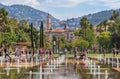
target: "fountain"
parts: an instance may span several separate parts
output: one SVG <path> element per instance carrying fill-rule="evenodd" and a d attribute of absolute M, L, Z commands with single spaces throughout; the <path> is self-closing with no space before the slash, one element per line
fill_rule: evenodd
<path fill-rule="evenodd" d="M 1 67 L 3 63 L 3 58 L 2 56 L 0 62 L 1 60 Z"/>
<path fill-rule="evenodd" d="M 27 58 L 25 58 L 25 67 L 27 70 L 28 63 L 27 62 Z"/>
<path fill-rule="evenodd" d="M 32 71 L 30 71 L 30 79 L 32 79 Z"/>
<path fill-rule="evenodd" d="M 98 66 L 98 79 L 100 79 L 100 66 Z"/>
<path fill-rule="evenodd" d="M 105 74 L 105 79 L 108 79 L 108 74 L 106 69 Z"/>
<path fill-rule="evenodd" d="M 96 66 L 94 61 L 94 75 L 96 75 Z"/>
<path fill-rule="evenodd" d="M 117 56 L 117 68 L 119 68 L 119 60 Z"/>

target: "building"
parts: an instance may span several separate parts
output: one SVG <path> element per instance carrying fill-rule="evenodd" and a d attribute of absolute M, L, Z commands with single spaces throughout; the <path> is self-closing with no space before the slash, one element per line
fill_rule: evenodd
<path fill-rule="evenodd" d="M 51 19 L 49 14 L 48 13 L 46 26 L 47 27 L 45 31 L 44 32 L 47 36 L 50 41 L 51 41 L 53 40 L 53 36 L 54 37 L 58 38 L 62 36 L 67 40 L 69 39 L 69 30 L 65 24 L 64 29 L 52 29 L 51 23 Z"/>

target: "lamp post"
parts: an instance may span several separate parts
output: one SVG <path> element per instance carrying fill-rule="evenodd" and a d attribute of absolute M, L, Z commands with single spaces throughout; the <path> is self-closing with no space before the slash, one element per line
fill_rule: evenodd
<path fill-rule="evenodd" d="M 53 55 L 55 51 L 55 49 L 56 41 L 53 41 Z"/>

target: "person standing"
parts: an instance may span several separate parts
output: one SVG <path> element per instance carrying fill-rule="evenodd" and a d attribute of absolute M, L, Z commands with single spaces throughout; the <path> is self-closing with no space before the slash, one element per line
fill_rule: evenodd
<path fill-rule="evenodd" d="M 77 56 L 77 52 L 74 48 L 73 52 L 75 60 Z"/>
<path fill-rule="evenodd" d="M 11 57 L 9 56 L 10 54 L 8 50 L 6 49 L 4 49 L 5 55 L 6 62 L 7 61 L 11 61 Z"/>

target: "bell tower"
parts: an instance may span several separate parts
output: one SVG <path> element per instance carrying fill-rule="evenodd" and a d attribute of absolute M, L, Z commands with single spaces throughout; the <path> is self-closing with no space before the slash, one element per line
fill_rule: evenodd
<path fill-rule="evenodd" d="M 51 22 L 50 15 L 48 13 L 47 19 L 47 23 L 46 27 L 47 25 L 47 30 L 50 30 L 51 26 Z"/>

